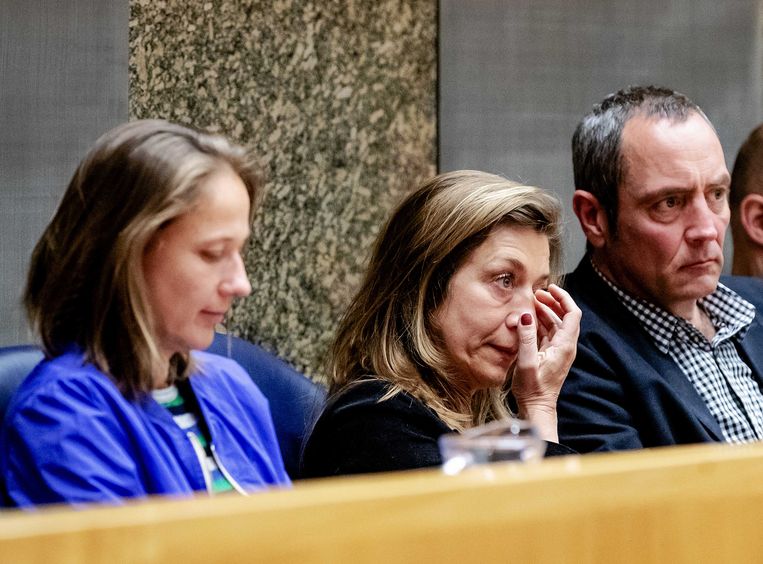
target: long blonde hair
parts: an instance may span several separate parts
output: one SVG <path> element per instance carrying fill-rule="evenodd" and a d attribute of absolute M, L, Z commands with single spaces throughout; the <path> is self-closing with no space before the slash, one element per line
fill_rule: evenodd
<path fill-rule="evenodd" d="M 87 359 L 112 378 L 126 396 L 151 390 L 156 367 L 162 366 L 153 328 L 153 320 L 146 301 L 141 259 L 149 241 L 161 229 L 196 205 L 203 181 L 217 171 L 227 167 L 240 177 L 247 189 L 253 211 L 259 192 L 260 181 L 246 152 L 220 137 L 205 134 L 161 120 L 144 120 L 122 124 L 100 137 L 79 165 L 54 216 L 33 251 L 24 297 L 28 317 L 40 336 L 47 357 L 59 356 L 68 346 L 76 345 L 85 352 Z M 175 354 L 171 360 L 171 377 L 182 377 L 190 365 L 187 355 Z"/>
<path fill-rule="evenodd" d="M 445 297 L 450 279 L 472 250 L 481 244 L 497 225 L 529 227 L 549 238 L 551 273 L 558 275 L 561 266 L 560 205 L 554 196 L 536 187 L 522 185 L 486 172 L 463 170 L 439 175 L 424 182 L 397 207 L 377 238 L 364 281 L 341 321 L 329 357 L 330 393 L 337 394 L 355 382 L 369 378 L 378 378 L 391 383 L 391 390 L 385 399 L 401 391 L 408 392 L 428 405 L 451 428 L 459 430 L 508 415 L 505 390 L 482 390 L 467 398 L 454 383 L 455 376 L 432 316 Z"/>

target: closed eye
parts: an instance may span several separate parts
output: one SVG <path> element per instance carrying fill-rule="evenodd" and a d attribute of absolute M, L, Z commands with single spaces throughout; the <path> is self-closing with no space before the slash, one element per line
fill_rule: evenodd
<path fill-rule="evenodd" d="M 217 262 L 223 259 L 225 255 L 224 251 L 220 250 L 200 250 L 200 257 L 207 262 Z"/>

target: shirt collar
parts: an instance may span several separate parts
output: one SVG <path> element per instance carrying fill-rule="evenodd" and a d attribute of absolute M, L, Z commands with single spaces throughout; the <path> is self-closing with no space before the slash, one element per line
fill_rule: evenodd
<path fill-rule="evenodd" d="M 614 283 L 598 269 L 594 261 L 590 259 L 592 267 L 603 282 L 615 292 L 619 300 L 630 313 L 636 317 L 641 325 L 654 341 L 658 349 L 665 354 L 669 351 L 671 342 L 682 336 L 687 339 L 696 340 L 698 344 L 708 344 L 696 328 L 685 320 L 646 300 L 634 297 Z M 719 283 L 715 291 L 697 302 L 705 310 L 716 330 L 715 342 L 733 337 L 740 340 L 744 337 L 755 315 L 755 307 L 723 284 Z"/>

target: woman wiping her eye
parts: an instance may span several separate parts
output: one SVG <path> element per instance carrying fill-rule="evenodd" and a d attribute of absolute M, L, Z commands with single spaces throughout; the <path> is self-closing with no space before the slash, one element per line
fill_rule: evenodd
<path fill-rule="evenodd" d="M 537 187 L 520 185 L 495 175 L 474 171 L 455 171 L 428 180 L 402 202 L 377 238 L 365 279 L 340 324 L 331 353 L 329 403 L 315 427 L 302 456 L 305 477 L 408 469 L 441 464 L 437 440 L 444 433 L 462 430 L 509 416 L 512 405 L 517 415 L 532 422 L 548 443 L 547 454 L 566 454 L 572 451 L 557 443 L 556 399 L 575 355 L 581 312 L 566 292 L 552 283 L 561 264 L 558 201 Z"/>

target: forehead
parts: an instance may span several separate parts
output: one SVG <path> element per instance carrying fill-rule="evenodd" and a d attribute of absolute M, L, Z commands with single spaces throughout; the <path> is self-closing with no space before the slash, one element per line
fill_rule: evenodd
<path fill-rule="evenodd" d="M 250 207 L 249 194 L 243 181 L 231 170 L 224 168 L 213 173 L 200 183 L 198 195 L 194 204 L 187 212 L 181 215 L 170 225 L 173 234 L 182 237 L 194 238 L 215 237 L 235 239 L 248 237 L 249 231 L 249 211 Z"/>
<path fill-rule="evenodd" d="M 623 129 L 621 141 L 621 152 L 625 167 L 624 182 L 631 190 L 655 182 L 683 185 L 689 182 L 721 182 L 728 174 L 721 144 L 711 125 L 698 113 L 692 112 L 686 120 L 674 121 L 664 118 L 637 115 L 627 121 Z"/>
<path fill-rule="evenodd" d="M 549 268 L 550 250 L 548 236 L 529 227 L 504 225 L 499 225 L 493 229 L 485 240 L 469 254 L 466 262 L 478 266 L 510 263 L 518 265 L 535 274 L 547 276 Z"/>

